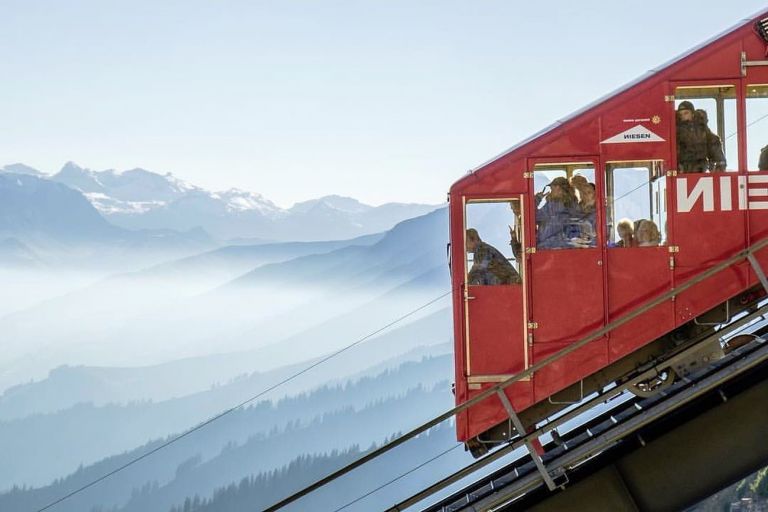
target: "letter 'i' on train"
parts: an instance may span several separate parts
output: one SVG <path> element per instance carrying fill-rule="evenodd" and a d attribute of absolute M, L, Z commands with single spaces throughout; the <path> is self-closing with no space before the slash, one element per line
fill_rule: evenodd
<path fill-rule="evenodd" d="M 493 394 L 461 412 L 457 418 L 457 436 L 476 457 L 517 435 L 516 425 L 525 430 L 589 394 L 626 381 L 650 364 L 659 370 L 654 378 L 633 384 L 632 391 L 643 396 L 660 391 L 676 378 L 676 368 L 664 365 L 665 357 L 765 298 L 760 276 L 768 269 L 768 247 L 702 279 L 708 270 L 764 243 L 768 237 L 768 172 L 759 157 L 768 144 L 768 11 L 746 21 L 546 129 L 473 170 L 451 187 L 449 194 L 455 357 L 455 399 L 460 405 L 506 381 L 504 396 Z M 515 269 L 514 279 L 495 279 L 487 255 L 500 253 Z M 467 232 L 483 241 L 483 262 L 474 253 L 479 242 L 467 239 Z M 557 354 L 563 356 L 545 365 L 539 364 Z"/>

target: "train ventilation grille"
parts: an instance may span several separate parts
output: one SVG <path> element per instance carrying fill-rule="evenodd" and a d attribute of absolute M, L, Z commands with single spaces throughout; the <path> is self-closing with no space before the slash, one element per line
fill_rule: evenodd
<path fill-rule="evenodd" d="M 768 18 L 763 18 L 755 23 L 755 28 L 757 32 L 763 40 L 764 42 L 768 44 Z"/>

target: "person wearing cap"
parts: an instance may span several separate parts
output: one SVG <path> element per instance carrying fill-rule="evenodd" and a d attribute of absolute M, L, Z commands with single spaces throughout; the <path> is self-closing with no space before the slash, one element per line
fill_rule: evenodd
<path fill-rule="evenodd" d="M 704 172 L 709 170 L 708 149 L 708 129 L 700 123 L 695 122 L 695 109 L 691 101 L 682 101 L 677 108 L 677 121 L 676 132 L 678 171 L 683 173 L 696 172 Z"/>
<path fill-rule="evenodd" d="M 476 229 L 471 228 L 466 230 L 466 251 L 473 253 L 473 263 L 468 273 L 468 284 L 473 285 L 499 285 L 520 284 L 522 281 L 518 273 L 504 255 L 494 247 L 482 241 Z"/>
<path fill-rule="evenodd" d="M 556 177 L 548 186 L 550 190 L 548 193 L 538 192 L 535 197 L 537 208 L 536 214 L 537 236 L 537 248 L 552 249 L 566 248 L 571 246 L 565 230 L 572 217 L 578 217 L 579 213 L 576 198 L 568 180 L 564 177 Z M 546 202 L 540 208 L 539 206 L 546 197 Z"/>

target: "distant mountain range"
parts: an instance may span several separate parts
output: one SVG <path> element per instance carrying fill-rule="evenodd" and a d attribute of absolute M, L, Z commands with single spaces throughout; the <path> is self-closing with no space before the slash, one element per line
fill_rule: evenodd
<path fill-rule="evenodd" d="M 82 268 L 96 269 L 106 265 L 111 271 L 132 266 L 141 266 L 196 253 L 215 247 L 214 241 L 200 228 L 181 232 L 169 229 L 130 230 L 116 226 L 106 220 L 81 193 L 64 184 L 38 176 L 33 171 L 18 165 L 12 167 L 13 172 L 0 172 L 0 268 L 38 268 L 48 266 L 76 265 Z"/>
<path fill-rule="evenodd" d="M 185 182 L 168 173 L 162 175 L 144 169 L 92 171 L 69 161 L 57 174 L 49 175 L 20 163 L 5 166 L 0 171 L 5 174 L 25 175 L 39 179 L 44 178 L 67 186 L 82 193 L 105 219 L 116 226 L 129 229 L 167 229 L 182 231 L 200 228 L 219 240 L 246 238 L 281 241 L 313 241 L 351 238 L 388 230 L 400 221 L 433 211 L 441 205 L 390 203 L 375 207 L 363 204 L 355 199 L 333 195 L 298 203 L 288 209 L 281 208 L 259 194 L 239 189 L 213 192 Z"/>

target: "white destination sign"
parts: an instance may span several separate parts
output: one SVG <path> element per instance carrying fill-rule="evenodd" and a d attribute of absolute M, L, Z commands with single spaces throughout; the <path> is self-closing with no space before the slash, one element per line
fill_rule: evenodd
<path fill-rule="evenodd" d="M 664 142 L 664 139 L 659 136 L 642 125 L 637 125 L 629 129 L 601 142 L 604 144 L 619 143 L 632 143 L 655 142 Z"/>

